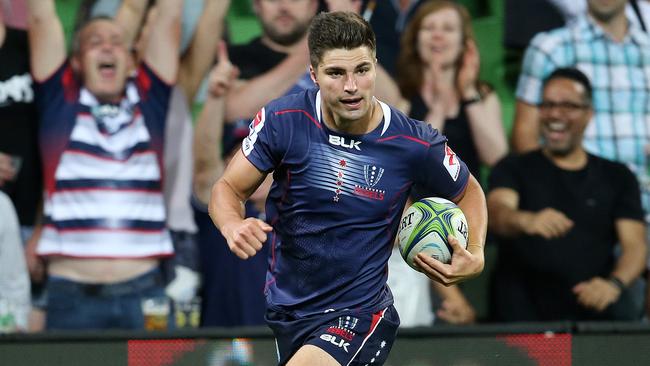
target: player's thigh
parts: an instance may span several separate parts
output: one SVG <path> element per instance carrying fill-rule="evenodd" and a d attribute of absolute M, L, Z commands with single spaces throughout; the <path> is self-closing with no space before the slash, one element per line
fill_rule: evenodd
<path fill-rule="evenodd" d="M 307 344 L 301 347 L 291 358 L 287 364 L 287 366 L 341 366 L 341 364 L 335 360 L 332 356 L 317 346 Z"/>

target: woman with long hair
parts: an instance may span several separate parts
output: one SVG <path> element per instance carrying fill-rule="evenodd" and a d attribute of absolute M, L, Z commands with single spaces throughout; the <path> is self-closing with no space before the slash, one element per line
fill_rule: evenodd
<path fill-rule="evenodd" d="M 472 174 L 479 178 L 481 163 L 491 167 L 507 153 L 507 144 L 503 126 L 500 104 L 498 97 L 491 87 L 478 79 L 480 61 L 468 12 L 463 6 L 451 1 L 437 0 L 428 2 L 421 6 L 403 33 L 401 52 L 398 61 L 398 83 L 401 93 L 410 103 L 409 116 L 422 120 L 443 132 L 448 138 L 455 151 L 466 163 Z"/>

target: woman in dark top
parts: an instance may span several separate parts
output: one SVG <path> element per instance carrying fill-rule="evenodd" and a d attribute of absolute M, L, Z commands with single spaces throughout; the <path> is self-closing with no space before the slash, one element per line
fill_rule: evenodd
<path fill-rule="evenodd" d="M 410 102 L 409 116 L 425 121 L 445 134 L 454 150 L 467 164 L 472 174 L 479 177 L 481 163 L 491 167 L 507 153 L 507 146 L 498 97 L 488 85 L 478 80 L 479 68 L 479 57 L 471 26 L 471 20 L 467 11 L 463 6 L 451 1 L 431 1 L 421 6 L 403 33 L 401 53 L 398 60 L 398 84 L 403 97 Z"/>

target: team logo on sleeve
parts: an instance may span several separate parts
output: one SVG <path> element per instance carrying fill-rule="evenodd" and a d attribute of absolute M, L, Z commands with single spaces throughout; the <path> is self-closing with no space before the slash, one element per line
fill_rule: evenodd
<path fill-rule="evenodd" d="M 249 134 L 242 143 L 242 148 L 245 156 L 248 156 L 253 149 L 256 141 L 258 137 L 259 131 L 263 128 L 265 121 L 265 108 L 262 108 L 256 115 L 252 121 L 249 126 Z"/>
<path fill-rule="evenodd" d="M 457 156 L 449 146 L 445 143 L 445 155 L 443 159 L 443 164 L 447 170 L 454 181 L 458 179 L 461 167 L 459 160 Z"/>

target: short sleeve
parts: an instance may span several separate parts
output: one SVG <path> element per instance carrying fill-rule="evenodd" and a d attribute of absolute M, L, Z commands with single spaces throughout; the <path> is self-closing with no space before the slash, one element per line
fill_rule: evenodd
<path fill-rule="evenodd" d="M 450 199 L 454 198 L 463 192 L 468 182 L 470 174 L 466 164 L 458 157 L 447 143 L 447 139 L 436 132 L 431 142 L 430 146 L 426 150 L 424 159 L 419 160 L 427 165 L 416 164 L 415 168 L 418 179 L 415 183 L 430 194 L 440 197 Z"/>
<path fill-rule="evenodd" d="M 509 188 L 519 192 L 520 187 L 516 172 L 518 171 L 517 166 L 518 157 L 511 155 L 504 158 L 493 167 L 489 179 L 489 191 L 499 188 Z"/>
<path fill-rule="evenodd" d="M 618 171 L 618 177 L 616 180 L 619 185 L 618 196 L 615 200 L 616 204 L 614 208 L 614 217 L 618 219 L 630 219 L 642 221 L 644 220 L 644 214 L 641 202 L 641 196 L 639 184 L 637 179 L 627 167 L 621 164 L 617 164 L 619 168 Z"/>
<path fill-rule="evenodd" d="M 522 64 L 522 68 L 520 74 L 517 85 L 516 94 L 517 99 L 532 105 L 537 105 L 541 101 L 542 83 L 546 76 L 555 68 L 550 56 L 542 47 L 546 35 L 542 33 L 537 35 L 526 49 Z"/>
<path fill-rule="evenodd" d="M 285 137 L 286 133 L 282 127 L 286 127 L 291 124 L 274 123 L 276 118 L 273 113 L 269 112 L 268 107 L 263 107 L 255 116 L 249 126 L 249 134 L 242 143 L 242 151 L 247 159 L 259 170 L 263 172 L 268 172 L 274 170 L 279 164 L 284 154 Z"/>
<path fill-rule="evenodd" d="M 69 62 L 66 61 L 59 66 L 54 73 L 47 78 L 41 81 L 35 81 L 35 102 L 40 112 L 43 116 L 52 115 L 51 108 L 58 108 L 66 101 L 76 101 L 78 95 L 79 87 L 78 81 L 75 77 Z"/>

